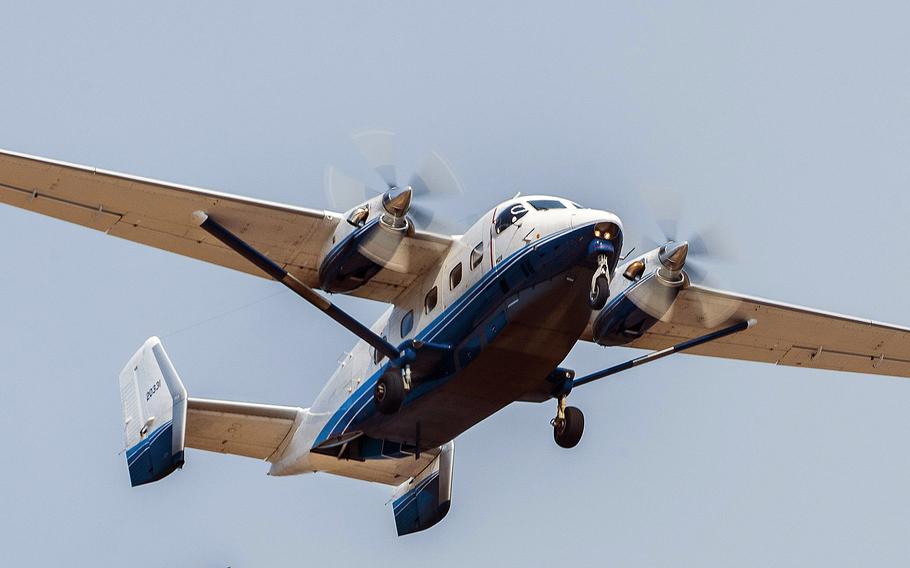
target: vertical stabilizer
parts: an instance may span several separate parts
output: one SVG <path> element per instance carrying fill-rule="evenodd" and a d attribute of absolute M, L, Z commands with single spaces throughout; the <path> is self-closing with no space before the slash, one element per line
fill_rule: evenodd
<path fill-rule="evenodd" d="M 396 490 L 392 501 L 397 531 L 399 536 L 421 531 L 431 527 L 443 519 L 448 512 L 451 504 L 454 457 L 454 442 L 450 441 L 440 448 L 440 453 L 426 469 L 415 477 L 399 486 Z"/>
<path fill-rule="evenodd" d="M 157 337 L 152 337 L 135 353 L 121 372 L 119 379 L 127 461 L 132 487 L 160 480 L 184 464 L 184 448 L 187 406 L 187 393 L 175 370 Z"/>

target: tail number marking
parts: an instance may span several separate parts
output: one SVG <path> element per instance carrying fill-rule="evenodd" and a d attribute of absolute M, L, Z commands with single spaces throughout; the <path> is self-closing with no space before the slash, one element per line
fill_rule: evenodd
<path fill-rule="evenodd" d="M 146 394 L 146 401 L 149 401 L 152 396 L 158 391 L 161 385 L 161 381 L 159 378 L 149 389 Z"/>

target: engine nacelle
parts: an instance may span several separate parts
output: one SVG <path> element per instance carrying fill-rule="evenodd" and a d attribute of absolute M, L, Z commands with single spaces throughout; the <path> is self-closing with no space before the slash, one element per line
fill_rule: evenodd
<path fill-rule="evenodd" d="M 606 346 L 612 346 L 623 345 L 635 340 L 656 323 L 658 319 L 639 307 L 635 302 L 624 294 L 614 299 L 597 316 L 592 327 L 593 338 L 596 343 Z"/>
<path fill-rule="evenodd" d="M 607 346 L 623 345 L 635 340 L 669 312 L 685 279 L 681 271 L 682 264 L 669 266 L 666 259 L 668 247 L 660 247 L 628 263 L 619 269 L 622 275 L 615 278 L 611 284 L 611 300 L 597 315 L 592 325 L 592 335 L 596 343 Z M 679 261 L 680 256 L 684 259 L 685 251 L 680 255 L 677 248 L 672 248 L 671 253 L 677 253 L 673 261 Z"/>
<path fill-rule="evenodd" d="M 348 212 L 345 223 L 340 224 L 321 257 L 319 272 L 320 289 L 330 292 L 350 292 L 365 284 L 384 268 L 394 268 L 394 263 L 390 262 L 401 239 L 412 229 L 406 215 L 410 206 L 412 194 L 411 188 L 390 188 L 383 195 L 370 200 Z"/>
<path fill-rule="evenodd" d="M 349 292 L 365 284 L 377 274 L 383 267 L 371 259 L 360 250 L 360 246 L 373 230 L 383 230 L 378 226 L 379 219 L 375 218 L 350 232 L 341 238 L 324 254 L 319 266 L 319 287 L 328 292 Z"/>

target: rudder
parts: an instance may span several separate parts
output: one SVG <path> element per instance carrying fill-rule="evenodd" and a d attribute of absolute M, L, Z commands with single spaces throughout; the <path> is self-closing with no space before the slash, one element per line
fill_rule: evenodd
<path fill-rule="evenodd" d="M 399 486 L 394 493 L 392 504 L 398 535 L 402 536 L 428 529 L 443 519 L 448 512 L 451 504 L 454 457 L 454 442 L 450 441 L 440 448 L 440 453 L 426 469 L 415 477 Z"/>

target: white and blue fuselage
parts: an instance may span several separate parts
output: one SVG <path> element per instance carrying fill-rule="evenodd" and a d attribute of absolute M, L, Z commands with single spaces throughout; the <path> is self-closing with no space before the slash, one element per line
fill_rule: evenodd
<path fill-rule="evenodd" d="M 355 345 L 313 403 L 282 456 L 271 465 L 270 475 L 289 475 L 320 471 L 363 477 L 356 472 L 370 466 L 389 468 L 388 460 L 411 458 L 422 448 L 439 446 L 512 401 L 548 399 L 548 374 L 555 370 L 589 323 L 591 311 L 587 304 L 593 267 L 589 263 L 594 225 L 611 222 L 620 229 L 618 244 L 621 248 L 621 220 L 611 212 L 586 208 L 557 197 L 533 196 L 512 199 L 489 211 L 453 243 L 446 257 L 409 287 L 371 328 L 394 345 L 410 340 L 453 347 L 454 360 L 441 364 L 438 374 L 414 388 L 400 411 L 393 416 L 379 415 L 373 405 L 373 387 L 389 362 L 362 340 Z"/>

